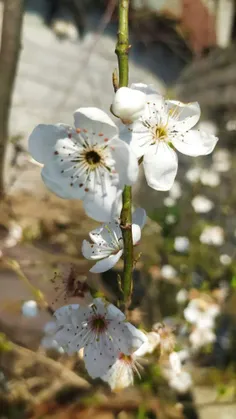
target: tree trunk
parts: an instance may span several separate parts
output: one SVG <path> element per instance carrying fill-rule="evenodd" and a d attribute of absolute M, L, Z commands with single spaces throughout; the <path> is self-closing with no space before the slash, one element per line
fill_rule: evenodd
<path fill-rule="evenodd" d="M 11 103 L 11 99 L 18 60 L 21 43 L 21 33 L 24 5 L 24 0 L 5 0 L 4 5 L 1 40 L 0 63 L 0 198 L 2 198 L 4 194 L 4 161 L 8 135 L 8 123 Z"/>

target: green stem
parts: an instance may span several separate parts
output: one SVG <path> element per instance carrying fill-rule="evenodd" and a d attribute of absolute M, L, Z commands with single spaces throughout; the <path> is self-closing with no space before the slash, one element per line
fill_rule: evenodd
<path fill-rule="evenodd" d="M 121 224 L 124 246 L 124 260 L 123 283 L 122 285 L 123 289 L 123 299 L 124 307 L 128 307 L 130 303 L 132 288 L 133 253 L 132 230 L 131 231 L 132 219 L 132 190 L 130 186 L 125 186 L 122 197 L 123 201 L 123 205 L 121 213 Z M 128 66 L 128 51 L 129 51 L 128 24 L 129 0 L 119 0 L 119 4 L 118 9 L 119 17 L 116 52 L 118 58 L 119 72 L 119 87 L 128 86 L 129 64 Z"/>

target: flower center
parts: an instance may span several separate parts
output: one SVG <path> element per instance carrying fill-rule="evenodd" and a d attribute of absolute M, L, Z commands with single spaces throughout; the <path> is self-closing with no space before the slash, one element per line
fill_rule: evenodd
<path fill-rule="evenodd" d="M 167 136 L 167 130 L 166 126 L 156 125 L 154 128 L 154 138 L 157 140 L 164 140 Z"/>
<path fill-rule="evenodd" d="M 104 316 L 100 315 L 96 315 L 92 317 L 90 321 L 92 330 L 97 333 L 101 333 L 107 330 L 107 327 L 108 323 Z"/>
<path fill-rule="evenodd" d="M 131 364 L 133 362 L 132 355 L 127 355 L 123 353 L 120 353 L 119 358 L 119 360 L 121 360 L 126 363 L 129 364 Z"/>
<path fill-rule="evenodd" d="M 91 150 L 87 152 L 86 151 L 85 158 L 88 164 L 94 166 L 92 165 L 97 165 L 101 160 L 101 156 L 95 151 L 93 150 Z"/>

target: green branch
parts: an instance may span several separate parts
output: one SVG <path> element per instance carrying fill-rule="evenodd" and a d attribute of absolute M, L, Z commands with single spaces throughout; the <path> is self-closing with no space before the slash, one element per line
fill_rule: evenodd
<path fill-rule="evenodd" d="M 123 205 L 121 213 L 121 224 L 124 246 L 124 261 L 123 282 L 122 286 L 123 290 L 123 303 L 126 308 L 129 306 L 131 297 L 132 289 L 133 252 L 132 231 L 131 229 L 132 221 L 132 190 L 130 186 L 125 186 L 122 197 L 123 201 Z M 128 26 L 129 0 L 119 0 L 119 17 L 116 52 L 118 58 L 119 72 L 119 87 L 128 86 L 128 77 L 129 73 L 128 56 L 129 49 Z"/>

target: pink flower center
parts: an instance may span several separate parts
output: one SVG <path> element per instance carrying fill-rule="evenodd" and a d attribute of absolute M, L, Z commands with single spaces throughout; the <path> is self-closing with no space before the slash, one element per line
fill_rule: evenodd
<path fill-rule="evenodd" d="M 98 314 L 91 317 L 90 321 L 89 321 L 91 329 L 96 333 L 100 334 L 101 333 L 105 332 L 107 329 L 108 323 L 109 323 L 104 316 Z"/>
<path fill-rule="evenodd" d="M 120 353 L 119 356 L 119 360 L 120 360 L 127 364 L 131 364 L 133 362 L 132 355 L 127 355 L 123 353 Z"/>

